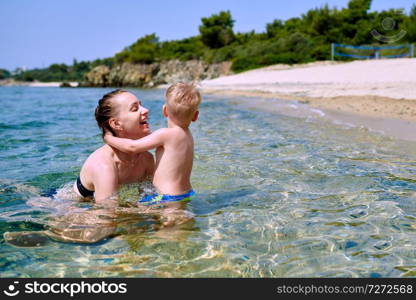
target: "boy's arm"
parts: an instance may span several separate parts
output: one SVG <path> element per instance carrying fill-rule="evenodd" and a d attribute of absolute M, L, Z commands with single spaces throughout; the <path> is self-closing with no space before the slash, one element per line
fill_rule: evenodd
<path fill-rule="evenodd" d="M 136 153 L 140 153 L 157 147 L 163 145 L 167 137 L 167 128 L 162 128 L 147 136 L 137 140 L 133 140 L 125 138 L 114 137 L 111 133 L 107 132 L 104 137 L 104 141 L 109 145 L 123 152 L 132 154 Z"/>

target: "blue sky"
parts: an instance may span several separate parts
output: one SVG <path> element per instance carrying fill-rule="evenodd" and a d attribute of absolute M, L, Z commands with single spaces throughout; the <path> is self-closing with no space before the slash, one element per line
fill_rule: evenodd
<path fill-rule="evenodd" d="M 71 64 L 74 58 L 78 60 L 90 60 L 112 56 L 145 34 L 155 33 L 163 40 L 179 39 L 196 35 L 202 18 L 223 10 L 230 10 L 235 21 L 234 30 L 238 32 L 246 32 L 252 30 L 259 32 L 264 31 L 266 24 L 277 18 L 285 20 L 289 18 L 299 16 L 309 9 L 327 4 L 341 8 L 347 6 L 348 0 L 213 0 L 206 1 L 188 0 L 181 1 L 97 0 L 0 0 L 0 67 L 12 70 L 18 67 L 34 68 L 39 67 L 46 67 L 53 63 L 62 63 Z M 382 10 L 392 8 L 403 8 L 408 12 L 416 0 L 373 0 L 372 10 Z"/>

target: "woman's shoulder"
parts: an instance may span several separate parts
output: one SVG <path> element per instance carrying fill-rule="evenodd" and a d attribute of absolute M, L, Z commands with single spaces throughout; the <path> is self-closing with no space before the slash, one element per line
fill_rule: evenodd
<path fill-rule="evenodd" d="M 85 163 L 85 167 L 87 167 L 92 170 L 95 169 L 100 169 L 105 168 L 114 167 L 114 153 L 112 149 L 107 145 L 103 145 L 103 146 L 94 151 L 88 158 Z"/>

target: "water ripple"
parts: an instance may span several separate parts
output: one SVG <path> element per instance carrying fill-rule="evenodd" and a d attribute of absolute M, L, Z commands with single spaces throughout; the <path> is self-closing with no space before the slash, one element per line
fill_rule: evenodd
<path fill-rule="evenodd" d="M 398 141 L 361 128 L 331 124 L 313 117 L 306 120 L 230 105 L 229 99 L 205 97 L 201 107 L 200 120 L 192 125 L 195 142 L 195 155 L 192 183 L 198 195 L 187 208 L 195 216 L 191 222 L 169 230 L 156 230 L 159 221 L 153 216 L 142 216 L 136 211 L 125 211 L 114 221 L 117 225 L 116 237 L 89 245 L 62 243 L 49 240 L 43 246 L 29 249 L 16 247 L 1 241 L 0 271 L 3 277 L 279 277 L 416 277 L 416 253 L 414 248 L 416 236 L 416 143 Z M 92 115 L 97 101 L 107 89 L 29 89 L 22 87 L 0 90 L 7 113 L 0 124 L 0 165 L 4 179 L 0 181 L 0 233 L 8 231 L 41 231 L 47 229 L 53 217 L 66 216 L 60 224 L 75 231 L 85 225 L 85 211 L 90 212 L 89 204 L 73 203 L 70 187 L 87 155 L 103 144 Z M 163 90 L 136 90 L 144 105 L 151 109 L 150 118 L 154 129 L 165 125 L 160 113 L 163 102 Z M 128 186 L 121 192 L 124 203 L 137 200 L 137 186 Z M 17 103 L 26 103 L 31 110 L 21 114 Z"/>

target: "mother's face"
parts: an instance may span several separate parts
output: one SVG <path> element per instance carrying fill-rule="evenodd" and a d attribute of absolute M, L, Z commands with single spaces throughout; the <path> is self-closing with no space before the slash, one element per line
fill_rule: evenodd
<path fill-rule="evenodd" d="M 148 114 L 149 110 L 141 105 L 140 99 L 139 101 L 136 96 L 128 92 L 126 92 L 116 96 L 112 101 L 115 108 L 115 116 L 110 124 L 116 132 L 117 136 L 122 137 L 133 139 L 138 139 L 147 135 L 151 132 L 149 127 L 148 120 Z"/>

